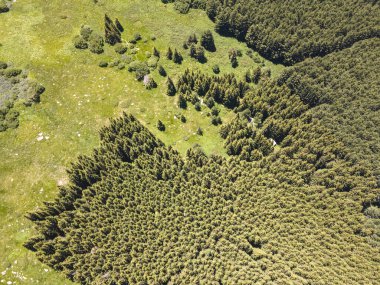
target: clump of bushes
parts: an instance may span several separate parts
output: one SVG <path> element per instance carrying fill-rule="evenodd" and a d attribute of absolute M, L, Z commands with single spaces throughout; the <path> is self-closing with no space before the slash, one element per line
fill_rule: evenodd
<path fill-rule="evenodd" d="M 191 4 L 189 0 L 179 0 L 175 2 L 174 7 L 179 13 L 184 14 L 188 13 L 190 9 L 191 5 L 190 7 Z"/>
<path fill-rule="evenodd" d="M 73 42 L 74 47 L 78 49 L 85 49 L 89 48 L 91 52 L 98 54 L 100 54 L 104 52 L 104 38 L 100 35 L 93 31 L 93 29 L 88 25 L 83 25 L 80 30 L 80 34 L 74 37 Z"/>
<path fill-rule="evenodd" d="M 9 68 L 4 71 L 4 75 L 9 78 L 18 76 L 19 75 L 23 72 L 22 71 L 21 69 Z"/>
<path fill-rule="evenodd" d="M 100 54 L 104 52 L 104 41 L 103 37 L 98 34 L 94 33 L 92 33 L 89 39 L 89 48 L 91 52 L 98 54 Z"/>
<path fill-rule="evenodd" d="M 108 67 L 108 62 L 104 61 L 100 61 L 98 65 L 100 67 L 104 68 Z"/>
<path fill-rule="evenodd" d="M 119 54 L 123 54 L 126 53 L 126 52 L 128 49 L 126 45 L 121 43 L 117 43 L 115 46 L 115 52 Z"/>
<path fill-rule="evenodd" d="M 8 66 L 9 65 L 5 62 L 0 61 L 0 69 L 6 69 Z"/>
<path fill-rule="evenodd" d="M 220 73 L 220 69 L 218 65 L 214 65 L 212 69 L 215 74 L 219 74 Z"/>
<path fill-rule="evenodd" d="M 88 48 L 88 44 L 85 39 L 81 36 L 78 35 L 74 37 L 73 42 L 75 48 L 80 49 L 86 49 Z"/>
<path fill-rule="evenodd" d="M 150 72 L 148 65 L 144 62 L 138 61 L 134 61 L 129 64 L 128 69 L 129 72 L 134 72 L 137 80 L 143 80 L 144 76 L 149 74 Z"/>

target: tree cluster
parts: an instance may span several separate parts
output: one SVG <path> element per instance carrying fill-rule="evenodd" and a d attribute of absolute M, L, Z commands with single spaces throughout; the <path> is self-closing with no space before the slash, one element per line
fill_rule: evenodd
<path fill-rule="evenodd" d="M 188 68 L 179 78 L 177 84 L 177 91 L 182 94 L 184 94 L 186 100 L 194 104 L 200 100 L 200 97 L 206 103 L 212 99 L 212 101 L 222 104 L 228 108 L 233 109 L 239 105 L 240 99 L 244 97 L 245 93 L 249 90 L 249 86 L 244 82 L 238 81 L 233 74 L 227 74 L 220 76 L 213 75 L 211 76 L 204 74 L 199 71 L 190 71 Z"/>
<path fill-rule="evenodd" d="M 246 41 L 248 45 L 273 61 L 279 62 L 289 65 L 299 62 L 309 57 L 322 56 L 332 52 L 346 48 L 358 41 L 379 36 L 378 16 L 380 11 L 377 1 L 357 1 L 353 0 L 347 1 L 340 0 L 316 1 L 312 2 L 301 0 L 294 1 L 246 0 L 227 1 L 217 0 L 203 0 L 206 12 L 215 23 L 215 30 L 222 35 L 233 36 L 242 41 Z"/>

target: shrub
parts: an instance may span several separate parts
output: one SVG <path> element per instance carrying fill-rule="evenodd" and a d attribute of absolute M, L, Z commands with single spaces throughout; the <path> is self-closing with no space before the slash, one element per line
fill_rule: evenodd
<path fill-rule="evenodd" d="M 205 103 L 207 107 L 211 109 L 212 108 L 214 107 L 215 103 L 214 99 L 211 97 L 209 97 L 206 101 L 205 99 Z"/>
<path fill-rule="evenodd" d="M 117 43 L 115 46 L 115 52 L 119 54 L 123 54 L 128 50 L 127 46 L 121 43 Z"/>
<path fill-rule="evenodd" d="M 105 61 L 100 61 L 98 65 L 100 67 L 104 68 L 108 67 L 108 63 Z"/>
<path fill-rule="evenodd" d="M 220 111 L 215 105 L 211 110 L 211 114 L 214 116 L 218 116 L 220 112 Z"/>
<path fill-rule="evenodd" d="M 80 49 L 87 49 L 88 47 L 88 43 L 82 38 L 84 37 L 77 35 L 79 36 L 74 37 L 73 42 L 75 48 Z"/>
<path fill-rule="evenodd" d="M 219 74 L 220 73 L 220 69 L 218 65 L 214 65 L 212 69 L 215 74 Z"/>
<path fill-rule="evenodd" d="M 174 6 L 175 10 L 176 10 L 182 14 L 185 14 L 189 12 L 190 8 L 190 1 L 186 0 L 179 0 L 175 2 Z"/>
<path fill-rule="evenodd" d="M 83 25 L 81 28 L 80 33 L 81 37 L 86 41 L 88 41 L 93 31 L 93 30 L 90 26 L 86 25 Z"/>
<path fill-rule="evenodd" d="M 199 126 L 196 132 L 196 134 L 202 136 L 203 135 L 203 131 Z"/>
<path fill-rule="evenodd" d="M 92 33 L 89 40 L 89 48 L 92 53 L 100 54 L 104 52 L 104 41 L 103 37 L 98 34 L 94 33 Z"/>
<path fill-rule="evenodd" d="M 4 72 L 4 75 L 9 78 L 14 77 L 15 77 L 21 74 L 22 70 L 20 69 L 8 68 L 10 69 L 6 69 Z"/>
<path fill-rule="evenodd" d="M 117 67 L 120 71 L 121 70 L 125 68 L 125 64 L 123 63 L 119 63 Z"/>
<path fill-rule="evenodd" d="M 128 71 L 133 72 L 135 72 L 136 79 L 138 80 L 142 80 L 144 77 L 146 75 L 150 73 L 149 69 L 146 63 L 139 61 L 134 61 L 130 63 L 128 67 Z"/>
<path fill-rule="evenodd" d="M 155 69 L 157 68 L 158 58 L 156 57 L 151 57 L 147 62 L 148 67 L 153 68 L 151 69 Z"/>
<path fill-rule="evenodd" d="M 180 119 L 182 123 L 186 123 L 186 121 L 187 121 L 185 116 L 183 114 L 182 116 L 181 114 Z"/>
<path fill-rule="evenodd" d="M 158 130 L 161 131 L 165 131 L 166 127 L 165 126 L 160 119 L 159 121 L 158 119 L 157 126 Z"/>
<path fill-rule="evenodd" d="M 211 123 L 214 125 L 218 125 L 222 123 L 221 118 L 218 116 L 212 116 Z"/>
<path fill-rule="evenodd" d="M 145 87 L 149 90 L 157 87 L 157 84 L 153 78 L 148 75 L 145 75 L 144 78 L 144 82 L 143 82 Z"/>
<path fill-rule="evenodd" d="M 6 69 L 8 67 L 7 63 L 0 61 L 0 69 Z"/>

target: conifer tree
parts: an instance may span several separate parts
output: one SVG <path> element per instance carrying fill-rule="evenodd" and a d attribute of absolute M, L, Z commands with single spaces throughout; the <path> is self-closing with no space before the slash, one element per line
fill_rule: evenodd
<path fill-rule="evenodd" d="M 165 77 L 167 75 L 166 71 L 162 65 L 159 65 L 158 67 L 158 71 L 161 76 Z"/>
<path fill-rule="evenodd" d="M 174 96 L 176 93 L 176 89 L 174 84 L 171 78 L 169 76 L 167 79 L 167 95 L 170 96 Z"/>
<path fill-rule="evenodd" d="M 178 49 L 175 49 L 173 56 L 173 62 L 177 64 L 181 64 L 183 59 L 182 55 L 176 50 Z"/>
<path fill-rule="evenodd" d="M 166 127 L 165 126 L 161 120 L 158 120 L 157 125 L 158 130 L 163 131 L 165 131 Z"/>
<path fill-rule="evenodd" d="M 211 31 L 209 30 L 208 30 L 202 34 L 200 44 L 207 50 L 211 52 L 217 51 L 216 50 L 216 49 L 213 36 Z"/>
<path fill-rule="evenodd" d="M 121 42 L 121 34 L 111 19 L 106 13 L 105 15 L 105 39 L 106 43 L 111 44 L 109 45 L 114 45 Z"/>
<path fill-rule="evenodd" d="M 173 58 L 173 53 L 170 47 L 169 47 L 167 52 L 166 55 L 167 59 L 172 60 Z"/>
<path fill-rule="evenodd" d="M 159 58 L 160 57 L 160 53 L 156 48 L 155 46 L 153 49 L 153 55 Z"/>

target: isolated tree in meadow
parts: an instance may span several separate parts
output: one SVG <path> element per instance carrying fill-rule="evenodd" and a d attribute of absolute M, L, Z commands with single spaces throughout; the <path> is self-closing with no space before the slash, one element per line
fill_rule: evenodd
<path fill-rule="evenodd" d="M 163 131 L 165 131 L 166 127 L 165 126 L 161 120 L 158 120 L 157 125 L 158 130 Z"/>
<path fill-rule="evenodd" d="M 106 13 L 105 16 L 105 39 L 106 43 L 111 44 L 109 45 L 114 45 L 121 42 L 121 34 L 120 32 L 109 16 Z"/>
<path fill-rule="evenodd" d="M 174 84 L 171 78 L 169 76 L 167 79 L 167 95 L 170 96 L 174 96 L 176 93 L 176 89 Z"/>
<path fill-rule="evenodd" d="M 182 55 L 176 50 L 178 49 L 175 49 L 173 56 L 173 62 L 177 64 L 181 64 L 183 59 Z"/>
<path fill-rule="evenodd" d="M 202 34 L 200 44 L 207 50 L 211 52 L 217 51 L 216 50 L 216 49 L 213 36 L 211 31 L 209 30 L 208 30 Z"/>
<path fill-rule="evenodd" d="M 171 48 L 169 47 L 167 52 L 166 55 L 167 59 L 172 60 L 173 58 L 173 53 Z"/>
<path fill-rule="evenodd" d="M 160 53 L 156 48 L 155 46 L 153 49 L 153 55 L 159 58 L 160 57 Z"/>
<path fill-rule="evenodd" d="M 161 76 L 165 77 L 167 74 L 167 73 L 163 66 L 161 65 L 158 66 L 158 71 Z"/>

